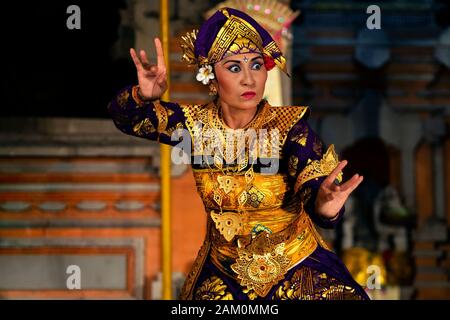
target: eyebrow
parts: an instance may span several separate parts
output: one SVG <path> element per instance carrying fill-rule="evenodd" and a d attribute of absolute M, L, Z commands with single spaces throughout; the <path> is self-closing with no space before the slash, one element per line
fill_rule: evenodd
<path fill-rule="evenodd" d="M 223 65 L 225 65 L 227 63 L 232 62 L 237 63 L 241 63 L 241 61 L 239 60 L 228 60 L 224 62 Z M 263 57 L 262 56 L 258 56 L 253 58 L 249 61 L 253 61 L 257 59 L 263 59 Z"/>

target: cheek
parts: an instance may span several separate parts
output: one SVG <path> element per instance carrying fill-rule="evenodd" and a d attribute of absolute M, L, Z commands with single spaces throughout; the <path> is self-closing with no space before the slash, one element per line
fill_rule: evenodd
<path fill-rule="evenodd" d="M 220 92 L 225 93 L 230 93 L 230 91 L 232 88 L 228 82 L 229 81 L 226 81 L 220 80 L 219 84 L 219 88 Z"/>
<path fill-rule="evenodd" d="M 263 91 L 265 90 L 265 85 L 268 77 L 268 73 L 267 72 L 263 72 L 262 74 L 258 76 L 257 80 L 258 84 L 260 90 Z"/>
<path fill-rule="evenodd" d="M 217 80 L 219 93 L 225 94 L 229 94 L 234 92 L 236 89 L 236 82 L 237 80 L 231 75 L 227 75 L 226 77 L 223 73 L 219 72 L 216 74 Z"/>

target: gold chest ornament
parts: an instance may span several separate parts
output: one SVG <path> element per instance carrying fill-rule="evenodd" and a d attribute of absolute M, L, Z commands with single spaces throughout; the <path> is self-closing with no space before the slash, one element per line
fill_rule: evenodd
<path fill-rule="evenodd" d="M 209 213 L 214 222 L 217 229 L 228 242 L 229 242 L 237 235 L 241 233 L 245 220 L 245 216 L 241 209 L 248 199 L 248 185 L 252 182 L 254 178 L 253 165 L 245 174 L 246 185 L 243 191 L 239 194 L 237 198 L 240 208 L 239 212 L 229 212 L 220 210 L 220 213 L 213 210 Z M 225 194 L 227 195 L 236 190 L 240 185 L 238 181 L 235 177 L 228 175 L 222 175 L 217 177 L 218 189 L 222 189 Z M 214 200 L 221 208 L 223 198 L 216 189 L 213 195 Z"/>

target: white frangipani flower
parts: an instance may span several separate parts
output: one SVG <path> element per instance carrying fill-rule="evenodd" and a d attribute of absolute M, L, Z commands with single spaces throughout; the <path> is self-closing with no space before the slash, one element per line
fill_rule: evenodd
<path fill-rule="evenodd" d="M 215 78 L 214 75 L 214 73 L 212 71 L 212 66 L 210 65 L 204 65 L 203 67 L 199 68 L 199 70 L 196 76 L 197 81 L 199 81 L 203 83 L 204 85 L 208 84 L 210 80 Z"/>

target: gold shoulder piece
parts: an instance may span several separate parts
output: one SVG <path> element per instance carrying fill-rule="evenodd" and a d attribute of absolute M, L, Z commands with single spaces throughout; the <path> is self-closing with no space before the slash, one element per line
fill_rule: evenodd
<path fill-rule="evenodd" d="M 271 105 L 270 110 L 276 114 L 275 119 L 267 125 L 269 129 L 278 129 L 280 133 L 280 146 L 283 146 L 285 142 L 289 132 L 292 128 L 299 120 L 303 118 L 309 114 L 309 107 L 305 106 L 281 106 L 277 107 Z"/>
<path fill-rule="evenodd" d="M 322 159 L 313 161 L 309 159 L 306 167 L 302 171 L 297 178 L 296 185 L 295 183 L 294 191 L 297 192 L 302 185 L 306 182 L 313 179 L 324 176 L 328 176 L 336 167 L 338 164 L 338 157 L 335 151 L 333 143 L 331 144 L 323 156 Z M 337 177 L 337 179 L 340 183 L 342 180 L 342 172 L 340 172 Z"/>
<path fill-rule="evenodd" d="M 194 45 L 198 32 L 195 28 L 192 32 L 188 32 L 186 35 L 181 37 L 180 45 L 182 49 L 183 53 L 182 60 L 188 63 L 188 65 L 195 65 L 197 64 L 197 60 L 195 56 L 194 49 Z"/>

